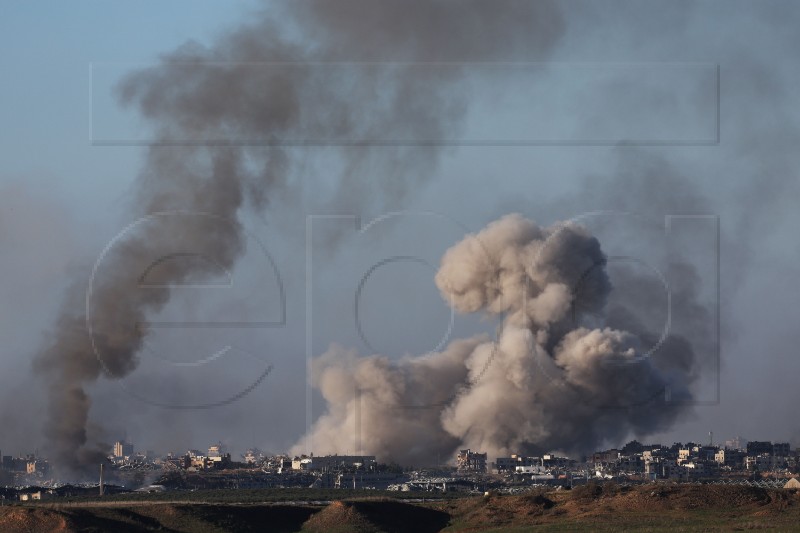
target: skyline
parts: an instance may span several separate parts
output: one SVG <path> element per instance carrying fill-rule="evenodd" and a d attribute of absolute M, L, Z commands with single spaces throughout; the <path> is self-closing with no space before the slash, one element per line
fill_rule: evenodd
<path fill-rule="evenodd" d="M 314 454 L 316 453 L 294 455 L 278 450 L 263 450 L 255 446 L 240 448 L 226 440 L 213 441 L 207 447 L 194 445 L 184 450 L 154 450 L 126 439 L 119 439 L 110 445 L 106 458 L 120 459 L 127 456 L 133 457 L 179 457 L 183 455 L 197 453 L 202 454 L 207 448 L 210 456 L 213 448 L 216 456 L 228 454 L 235 463 L 237 458 L 245 459 L 249 455 L 268 458 L 273 457 L 303 458 L 328 456 L 357 457 L 370 457 L 381 458 L 370 453 L 354 454 L 348 451 L 334 454 Z M 719 449 L 746 451 L 749 444 L 758 444 L 769 443 L 779 445 L 789 445 L 789 451 L 796 448 L 789 443 L 771 439 L 755 441 L 739 436 L 713 442 L 709 434 L 709 441 L 685 439 L 670 443 L 640 442 L 635 439 L 625 442 L 620 442 L 603 449 L 596 449 L 580 455 L 561 453 L 557 450 L 549 450 L 541 454 L 567 458 L 571 460 L 590 459 L 592 455 L 614 450 L 620 451 L 634 445 L 646 448 L 665 449 L 674 448 L 678 445 L 685 447 L 689 445 L 704 447 L 713 447 Z M 431 468 L 437 465 L 453 465 L 462 450 L 458 450 L 452 457 L 445 458 L 439 457 L 439 462 L 415 465 L 422 468 Z M 37 454 L 37 450 L 28 450 L 34 453 L 21 452 L 16 454 L 1 453 L 2 455 L 14 458 L 34 457 L 38 460 L 47 461 L 47 457 Z M 133 450 L 129 453 L 118 453 L 118 450 Z M 483 453 L 479 450 L 469 450 L 476 453 Z M 510 453 L 514 456 L 523 456 L 517 453 Z M 411 465 L 399 464 L 406 467 Z"/>

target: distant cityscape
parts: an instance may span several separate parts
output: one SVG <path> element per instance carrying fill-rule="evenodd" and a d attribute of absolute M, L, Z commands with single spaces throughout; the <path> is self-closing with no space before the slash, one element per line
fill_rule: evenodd
<path fill-rule="evenodd" d="M 275 487 L 342 488 L 429 492 L 481 492 L 487 490 L 511 493 L 522 492 L 539 485 L 569 487 L 594 481 L 638 484 L 657 482 L 692 483 L 734 483 L 780 487 L 800 487 L 800 451 L 786 442 L 750 441 L 737 437 L 718 445 L 706 443 L 643 444 L 634 440 L 619 448 L 600 450 L 579 459 L 563 457 L 553 453 L 531 456 L 518 454 L 490 459 L 487 453 L 469 449 L 461 450 L 447 463 L 436 467 L 420 469 L 407 465 L 381 463 L 377 457 L 369 455 L 271 455 L 253 447 L 235 459 L 222 443 L 211 444 L 206 451 L 191 449 L 183 453 L 158 455 L 152 451 L 137 451 L 132 443 L 121 440 L 116 442 L 102 466 L 98 464 L 98 480 L 71 485 L 57 478 L 47 459 L 33 454 L 15 457 L 1 454 L 0 477 L 3 498 L 24 500 L 134 491 L 159 492 L 174 490 L 265 488 Z"/>

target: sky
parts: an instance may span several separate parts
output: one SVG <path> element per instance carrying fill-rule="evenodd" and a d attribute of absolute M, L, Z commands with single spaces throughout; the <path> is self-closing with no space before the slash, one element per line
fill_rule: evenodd
<path fill-rule="evenodd" d="M 245 231 L 245 252 L 211 284 L 178 291 L 167 307 L 147 318 L 156 321 L 227 321 L 233 327 L 157 328 L 148 335 L 136 369 L 121 379 L 102 378 L 86 386 L 92 401 L 87 429 L 92 441 L 107 443 L 124 437 L 143 449 L 178 451 L 223 442 L 240 452 L 251 446 L 278 453 L 297 445 L 327 406 L 317 390 L 309 391 L 308 364 L 335 343 L 365 356 L 380 352 L 393 360 L 441 349 L 448 340 L 495 331 L 497 319 L 452 313 L 433 280 L 443 254 L 464 236 L 511 212 L 546 225 L 577 216 L 596 232 L 607 254 L 663 267 L 673 253 L 693 266 L 699 279 L 688 289 L 710 312 L 697 346 L 702 362 L 692 386 L 696 403 L 672 424 L 632 438 L 669 443 L 735 437 L 800 443 L 794 407 L 797 401 L 795 270 L 798 258 L 798 97 L 797 26 L 800 10 L 793 2 L 554 1 L 544 23 L 521 28 L 521 42 L 503 49 L 476 37 L 459 49 L 440 34 L 412 58 L 437 81 L 423 88 L 454 111 L 408 107 L 406 121 L 383 121 L 378 139 L 391 145 L 409 134 L 433 110 L 446 116 L 433 146 L 407 147 L 399 164 L 386 149 L 341 147 L 335 131 L 324 146 L 288 146 L 283 150 L 292 167 L 267 202 L 249 201 L 236 213 Z M 0 449 L 5 455 L 46 448 L 47 386 L 32 363 L 53 334 L 61 308 L 86 302 L 69 296 L 76 283 L 84 297 L 94 275 L 103 276 L 106 253 L 131 232 L 159 223 L 141 211 L 142 174 L 160 117 L 143 117 L 135 102 L 122 105 L 117 82 L 190 41 L 209 48 L 229 31 L 271 15 L 275 31 L 312 50 L 334 67 L 312 63 L 309 71 L 325 80 L 329 68 L 344 73 L 331 86 L 364 76 L 355 60 L 384 65 L 409 58 L 389 47 L 348 48 L 357 37 L 321 38 L 326 22 L 380 43 L 383 32 L 402 42 L 416 27 L 380 28 L 382 18 L 341 22 L 334 0 L 322 16 L 281 2 L 170 1 L 166 2 L 0 2 L 0 270 L 0 330 L 4 342 L 0 368 Z M 374 113 L 386 102 L 355 87 L 339 103 L 343 109 Z M 261 57 L 244 69 L 289 69 L 283 58 Z M 668 215 L 684 217 L 667 243 L 661 230 Z M 696 333 L 690 320 L 675 316 L 674 333 Z M 455 57 L 464 70 L 455 78 L 445 61 Z M 301 106 L 325 114 L 325 102 Z M 686 279 L 669 279 L 677 292 Z M 640 301 L 643 310 L 664 304 Z"/>

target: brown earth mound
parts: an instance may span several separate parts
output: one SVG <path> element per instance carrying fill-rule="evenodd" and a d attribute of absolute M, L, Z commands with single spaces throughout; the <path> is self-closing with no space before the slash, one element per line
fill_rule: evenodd
<path fill-rule="evenodd" d="M 771 490 L 742 486 L 723 486 L 655 485 L 636 487 L 621 487 L 611 484 L 589 484 L 570 491 L 536 492 L 524 495 L 476 497 L 442 503 L 437 506 L 449 514 L 456 531 L 481 531 L 485 529 L 569 524 L 580 530 L 582 525 L 607 523 L 632 527 L 643 517 L 668 517 L 683 527 L 683 520 L 701 516 L 717 516 L 737 521 L 741 518 L 781 517 L 787 520 L 800 513 L 800 496 L 787 491 Z M 709 512 L 713 515 L 700 515 L 695 512 Z"/>
<path fill-rule="evenodd" d="M 732 507 L 741 508 L 761 507 L 770 504 L 776 496 L 774 491 L 755 487 L 735 486 L 705 485 L 701 486 L 677 486 L 653 488 L 645 488 L 629 491 L 616 499 L 615 507 L 631 507 L 649 510 L 673 509 L 682 510 L 720 508 Z"/>
<path fill-rule="evenodd" d="M 379 531 L 376 525 L 372 523 L 355 508 L 351 503 L 338 501 L 329 505 L 320 512 L 310 518 L 305 524 L 303 529 L 312 532 L 341 532 L 348 531 L 360 533 L 370 533 Z"/>
<path fill-rule="evenodd" d="M 52 532 L 64 532 L 73 531 L 64 516 L 59 513 L 37 508 L 17 508 L 7 507 L 0 510 L 0 531 L 11 533 L 26 533 L 43 531 Z"/>
<path fill-rule="evenodd" d="M 750 509 L 768 506 L 788 506 L 792 498 L 786 491 L 743 486 L 705 485 L 664 485 L 621 488 L 612 484 L 604 486 L 588 485 L 574 489 L 570 495 L 569 501 L 565 502 L 565 507 L 571 509 L 591 503 L 604 505 L 620 512 L 635 510 L 645 511 L 682 510 L 724 508 Z"/>
<path fill-rule="evenodd" d="M 556 506 L 555 502 L 542 493 L 538 492 L 515 496 L 500 496 L 494 495 L 458 500 L 444 503 L 439 507 L 454 517 L 460 524 L 481 524 L 487 528 L 536 524 Z"/>
<path fill-rule="evenodd" d="M 406 503 L 390 500 L 362 500 L 358 501 L 338 501 L 331 504 L 308 520 L 303 529 L 310 532 L 352 532 L 363 533 L 384 532 L 388 533 L 410 531 L 422 533 L 433 533 L 439 531 L 448 525 L 450 517 L 446 512 Z"/>
<path fill-rule="evenodd" d="M 56 510 L 39 507 L 8 507 L 0 511 L 0 532 L 50 533 L 101 532 L 130 533 L 144 531 L 159 531 L 163 533 L 206 531 L 256 532 L 269 531 L 278 533 L 299 531 L 313 513 L 318 512 L 318 508 L 306 506 L 270 505 L 239 506 L 233 505 L 213 505 L 155 504 L 157 505 L 71 507 Z"/>

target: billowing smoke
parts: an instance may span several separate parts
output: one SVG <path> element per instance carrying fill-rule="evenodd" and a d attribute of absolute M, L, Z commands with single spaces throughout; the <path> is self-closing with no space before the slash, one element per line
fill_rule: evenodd
<path fill-rule="evenodd" d="M 457 447 L 469 447 L 494 454 L 542 451 L 586 452 L 602 442 L 664 430 L 686 409 L 694 359 L 691 346 L 679 336 L 669 336 L 659 342 L 659 336 L 637 328 L 633 331 L 616 329 L 604 310 L 612 288 L 606 269 L 607 260 L 598 241 L 583 227 L 570 222 L 544 228 L 518 215 L 509 215 L 466 237 L 444 254 L 435 281 L 445 299 L 460 313 L 484 313 L 503 317 L 496 341 L 483 337 L 455 341 L 442 352 L 392 361 L 380 355 L 360 358 L 336 345 L 314 362 L 314 382 L 327 403 L 327 411 L 313 426 L 311 438 L 316 452 L 345 452 L 360 444 L 360 452 L 377 454 L 383 459 L 418 465 L 432 464 L 438 455 L 449 460 Z M 294 451 L 302 451 L 306 443 L 300 442 Z"/>
<path fill-rule="evenodd" d="M 562 22 L 553 2 L 408 0 L 295 0 L 267 8 L 242 27 L 225 34 L 210 47 L 191 42 L 164 56 L 158 65 L 125 76 L 117 89 L 121 104 L 134 107 L 153 125 L 154 137 L 135 188 L 133 218 L 162 212 L 183 212 L 184 216 L 157 218 L 135 228 L 104 259 L 103 273 L 93 280 L 87 317 L 84 281 L 75 285 L 52 332 L 34 362 L 49 389 L 49 414 L 45 431 L 51 459 L 59 466 L 76 470 L 99 459 L 107 450 L 90 441 L 87 431 L 91 404 L 87 386 L 102 376 L 119 379 L 134 371 L 147 332 L 146 317 L 161 310 L 170 299 L 171 285 L 202 278 L 220 269 L 229 271 L 244 248 L 238 216 L 243 206 L 265 207 L 273 196 L 298 200 L 304 189 L 319 190 L 313 201 L 339 210 L 361 208 L 367 199 L 372 210 L 400 200 L 434 169 L 439 150 L 428 146 L 432 140 L 456 137 L 469 98 L 458 89 L 464 67 L 421 68 L 407 63 L 541 59 L 562 32 Z M 341 170 L 317 182 L 309 182 L 292 164 L 295 155 L 286 146 L 335 146 L 332 156 Z M 461 383 L 466 379 L 463 363 L 447 364 L 441 359 L 463 359 L 473 351 L 467 342 L 431 359 L 431 365 L 441 365 L 441 378 L 419 386 L 421 395 L 438 398 L 439 381 Z M 157 285 L 138 291 L 141 275 L 157 261 L 179 251 L 182 257 L 159 265 Z M 332 61 L 372 61 L 354 65 L 325 64 Z M 93 334 L 86 332 L 87 319 Z"/>

